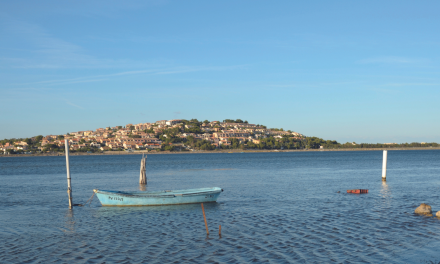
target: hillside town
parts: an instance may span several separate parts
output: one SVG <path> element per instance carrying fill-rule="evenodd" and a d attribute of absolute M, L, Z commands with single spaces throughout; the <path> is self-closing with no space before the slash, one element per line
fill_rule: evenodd
<path fill-rule="evenodd" d="M 69 142 L 70 151 L 75 152 L 131 151 L 143 150 L 148 151 L 185 151 L 239 148 L 244 149 L 289 149 L 300 148 L 305 137 L 299 133 L 275 128 L 269 129 L 262 125 L 251 124 L 240 119 L 235 120 L 211 121 L 206 120 L 202 122 L 195 119 L 188 120 L 181 119 L 161 120 L 152 123 L 127 124 L 123 126 L 116 126 L 83 131 L 71 132 L 61 135 L 36 136 L 31 138 L 12 140 L 0 140 L 0 150 L 3 154 L 26 153 L 64 152 L 65 139 Z"/>

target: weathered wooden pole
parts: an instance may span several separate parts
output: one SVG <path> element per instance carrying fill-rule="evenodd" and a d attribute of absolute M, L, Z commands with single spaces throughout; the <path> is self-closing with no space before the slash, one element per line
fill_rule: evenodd
<path fill-rule="evenodd" d="M 209 235 L 209 231 L 206 218 L 204 208 L 204 206 L 202 202 L 201 205 L 203 213 L 204 220 L 206 229 L 207 235 Z"/>
<path fill-rule="evenodd" d="M 145 178 L 145 184 L 147 184 L 146 169 L 146 167 L 147 155 L 145 155 L 144 161 L 143 165 L 144 164 L 143 176 L 144 175 L 143 177 Z"/>
<path fill-rule="evenodd" d="M 140 169 L 140 173 L 139 184 L 145 184 L 145 182 L 143 178 L 143 157 L 141 158 Z"/>
<path fill-rule="evenodd" d="M 219 225 L 219 235 L 221 238 L 221 225 Z"/>
<path fill-rule="evenodd" d="M 385 181 L 386 181 L 386 177 L 387 165 L 387 150 L 384 150 L 383 153 L 383 160 L 382 175 L 382 180 Z"/>
<path fill-rule="evenodd" d="M 65 148 L 66 162 L 67 178 L 68 190 L 67 190 L 69 202 L 69 209 L 72 209 L 73 204 L 72 203 L 72 197 L 71 180 L 70 172 L 69 159 L 69 146 L 68 141 L 69 140 L 65 139 Z"/>
<path fill-rule="evenodd" d="M 144 159 L 144 154 L 141 160 L 140 171 L 140 175 L 139 184 L 147 184 L 146 175 L 146 156 Z"/>

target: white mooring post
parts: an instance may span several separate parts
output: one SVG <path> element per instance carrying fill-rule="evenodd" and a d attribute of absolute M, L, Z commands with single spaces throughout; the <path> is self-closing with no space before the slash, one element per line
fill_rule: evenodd
<path fill-rule="evenodd" d="M 387 150 L 384 150 L 383 153 L 383 160 L 382 175 L 382 180 L 385 181 L 386 181 L 386 177 L 387 165 Z"/>
<path fill-rule="evenodd" d="M 67 178 L 68 190 L 67 190 L 69 202 L 69 209 L 72 209 L 72 197 L 71 180 L 70 174 L 69 157 L 69 146 L 68 141 L 69 140 L 65 139 L 65 150 L 66 160 Z"/>

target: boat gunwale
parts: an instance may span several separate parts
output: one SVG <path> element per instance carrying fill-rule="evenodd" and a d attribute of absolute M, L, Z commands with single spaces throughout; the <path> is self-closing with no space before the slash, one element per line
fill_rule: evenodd
<path fill-rule="evenodd" d="M 216 194 L 222 192 L 222 189 L 218 187 L 214 187 L 212 188 L 189 189 L 187 190 L 165 191 L 161 192 L 132 192 L 116 191 L 102 190 L 94 189 L 95 193 L 98 193 L 108 195 L 122 196 L 126 197 L 149 198 L 173 198 L 177 196 L 183 196 L 181 197 L 190 196 L 201 195 Z M 199 192 L 195 190 L 204 190 Z M 209 189 L 211 191 L 205 191 Z M 192 192 L 186 192 L 188 191 L 194 191 Z"/>

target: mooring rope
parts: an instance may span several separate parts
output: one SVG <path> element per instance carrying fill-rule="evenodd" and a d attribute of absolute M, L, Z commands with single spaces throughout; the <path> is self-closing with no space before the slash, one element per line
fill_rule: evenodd
<path fill-rule="evenodd" d="M 83 206 L 87 204 L 88 202 L 90 207 L 92 201 L 95 194 L 94 192 L 91 197 L 83 204 L 75 204 L 73 205 L 79 206 Z"/>

